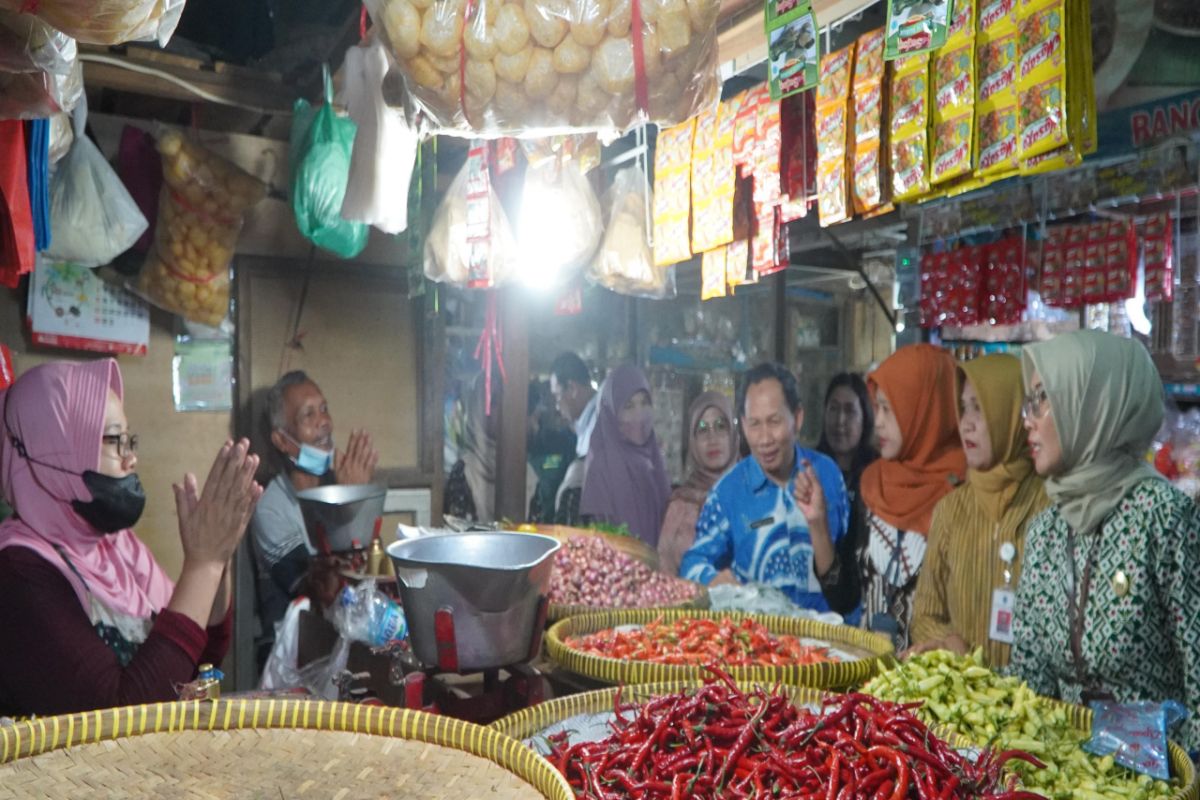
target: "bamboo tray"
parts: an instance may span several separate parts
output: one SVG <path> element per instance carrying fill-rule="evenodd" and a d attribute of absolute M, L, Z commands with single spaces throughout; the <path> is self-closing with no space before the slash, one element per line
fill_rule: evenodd
<path fill-rule="evenodd" d="M 619 611 L 625 609 L 609 608 L 572 604 L 564 604 L 550 603 L 548 611 L 548 620 L 554 622 L 574 616 L 611 611 Z M 687 609 L 706 610 L 711 605 L 707 587 L 701 584 L 688 581 L 695 586 L 697 593 L 690 601 L 670 606 L 658 606 L 653 608 L 658 610 L 679 609 Z"/>
<path fill-rule="evenodd" d="M 0 797 L 323 797 L 384 797 L 428 800 L 486 796 L 503 800 L 538 798 L 569 800 L 574 797 L 568 784 L 550 764 L 514 739 L 487 728 L 446 717 L 396 708 L 303 700 L 228 700 L 166 703 L 95 711 L 27 721 L 0 729 Z"/>
<path fill-rule="evenodd" d="M 645 661 L 633 661 L 590 655 L 567 646 L 566 637 L 592 633 L 617 626 L 646 624 L 660 618 L 667 622 L 682 618 L 717 619 L 728 617 L 736 621 L 749 617 L 764 625 L 771 633 L 798 636 L 843 652 L 850 658 L 837 662 L 801 665 L 725 667 L 734 680 L 741 682 L 770 684 L 779 683 L 818 689 L 841 688 L 858 685 L 876 673 L 880 658 L 889 657 L 895 652 L 891 642 L 884 637 L 852 627 L 830 625 L 810 620 L 787 617 L 690 610 L 630 610 L 599 612 L 570 617 L 554 624 L 545 635 L 549 657 L 564 669 L 604 683 L 633 685 L 701 679 L 705 672 L 700 666 L 659 664 Z"/>

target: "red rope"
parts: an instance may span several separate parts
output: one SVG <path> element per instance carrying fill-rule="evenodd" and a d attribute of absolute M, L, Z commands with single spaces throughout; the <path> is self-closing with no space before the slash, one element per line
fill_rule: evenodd
<path fill-rule="evenodd" d="M 360 11 L 359 30 L 361 42 L 367 38 L 368 30 L 368 12 L 365 4 Z"/>
<path fill-rule="evenodd" d="M 631 0 L 631 27 L 633 51 L 633 62 L 635 73 L 635 97 L 639 110 L 645 115 L 648 111 L 648 93 L 645 69 L 645 56 L 643 44 L 643 22 L 640 0 Z"/>
<path fill-rule="evenodd" d="M 497 306 L 497 294 L 494 290 L 489 292 L 484 326 L 473 357 L 481 363 L 484 372 L 485 388 L 485 414 L 490 417 L 492 405 L 492 390 L 493 360 L 499 372 L 502 385 L 508 382 L 503 359 L 503 339 Z"/>

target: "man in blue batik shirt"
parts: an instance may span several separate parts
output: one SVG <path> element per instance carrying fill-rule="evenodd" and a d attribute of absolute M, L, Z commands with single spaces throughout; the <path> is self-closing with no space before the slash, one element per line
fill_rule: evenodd
<path fill-rule="evenodd" d="M 754 368 L 746 375 L 740 412 L 743 431 L 752 455 L 736 464 L 712 489 L 698 519 L 695 543 L 682 559 L 680 576 L 708 585 L 724 583 L 761 583 L 779 588 L 797 605 L 818 611 L 830 611 L 819 581 L 834 565 L 836 543 L 847 533 L 850 505 L 840 470 L 831 458 L 795 444 L 804 417 L 795 376 L 781 365 L 769 363 Z"/>

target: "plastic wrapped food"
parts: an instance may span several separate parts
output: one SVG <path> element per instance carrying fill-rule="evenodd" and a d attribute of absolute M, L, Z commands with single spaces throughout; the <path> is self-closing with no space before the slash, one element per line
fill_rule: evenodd
<path fill-rule="evenodd" d="M 33 14 L 55 29 L 84 43 L 104 45 L 113 45 L 131 41 L 156 41 L 161 47 L 166 45 L 178 24 L 184 8 L 185 0 L 39 0 L 32 2 L 25 0 L 0 0 L 0 9 L 16 12 Z"/>
<path fill-rule="evenodd" d="M 1028 12 L 1022 11 L 1019 23 L 1019 50 L 1018 87 L 1021 133 L 1019 141 L 1020 158 L 1030 158 L 1066 145 L 1070 139 L 1068 116 L 1068 18 L 1065 0 L 1046 0 L 1030 7 Z"/>
<path fill-rule="evenodd" d="M 74 39 L 53 28 L 33 15 L 0 10 L 0 72 L 46 72 L 61 75 L 69 74 L 77 56 L 77 47 Z"/>
<path fill-rule="evenodd" d="M 888 195 L 884 169 L 883 146 L 883 127 L 885 63 L 883 59 L 884 41 L 884 30 L 880 28 L 860 36 L 856 45 L 856 58 L 853 87 L 854 135 L 852 143 L 851 194 L 855 213 L 866 214 L 886 205 Z"/>
<path fill-rule="evenodd" d="M 425 244 L 424 259 L 425 276 L 431 280 L 465 286 L 471 284 L 473 262 L 484 267 L 492 286 L 501 285 L 515 276 L 518 262 L 515 238 L 507 217 L 490 183 L 485 183 L 482 195 L 486 204 L 486 216 L 483 222 L 472 219 L 469 214 L 475 198 L 469 196 L 468 185 L 472 167 L 469 159 L 452 183 L 436 213 Z M 482 225 L 485 230 L 485 242 L 481 249 L 474 229 Z"/>
<path fill-rule="evenodd" d="M 382 27 L 415 99 L 442 134 L 538 135 L 569 130 L 620 131 L 646 119 L 662 125 L 679 124 L 716 101 L 720 92 L 716 68 L 716 23 L 718 0 L 518 0 L 365 0 L 374 22 Z M 641 52 L 635 55 L 632 26 L 640 21 Z"/>
<path fill-rule="evenodd" d="M 654 264 L 664 266 L 686 260 L 692 256 L 690 235 L 691 163 L 696 120 L 692 119 L 673 127 L 659 130 L 655 148 L 653 221 L 654 227 Z"/>
<path fill-rule="evenodd" d="M 159 137 L 158 148 L 162 156 L 164 184 L 160 196 L 154 243 L 139 276 L 138 291 L 150 301 L 191 321 L 217 327 L 226 319 L 229 302 L 230 264 L 246 211 L 265 197 L 266 185 L 230 162 L 177 131 L 168 130 Z"/>
<path fill-rule="evenodd" d="M 521 208 L 515 229 L 523 281 L 542 287 L 573 278 L 584 265 L 592 261 L 604 230 L 600 205 L 590 184 L 580 171 L 579 164 L 573 161 L 548 161 L 526 170 Z"/>
<path fill-rule="evenodd" d="M 607 221 L 604 238 L 597 255 L 587 273 L 587 278 L 594 283 L 622 294 L 654 298 L 674 297 L 675 293 L 674 267 L 656 265 L 648 240 L 646 226 L 648 200 L 646 178 L 639 167 L 629 167 L 617 173 L 606 197 Z"/>

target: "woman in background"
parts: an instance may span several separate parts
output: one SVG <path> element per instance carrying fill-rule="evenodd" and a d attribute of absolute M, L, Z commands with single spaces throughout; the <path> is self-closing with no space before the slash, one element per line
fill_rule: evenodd
<path fill-rule="evenodd" d="M 627 524 L 631 533 L 652 547 L 656 548 L 670 492 L 670 485 L 661 451 L 653 427 L 653 410 L 649 384 L 641 370 L 631 365 L 623 365 L 614 370 L 604 384 L 597 423 L 590 440 L 580 507 L 581 516 L 592 521 L 615 525 Z"/>
<path fill-rule="evenodd" d="M 737 434 L 733 424 L 732 404 L 725 394 L 710 391 L 702 394 L 690 405 L 688 416 L 689 424 L 687 446 L 688 475 L 686 481 L 672 493 L 658 541 L 659 570 L 671 575 L 677 575 L 683 555 L 694 542 L 699 513 L 711 489 L 733 462 L 737 454 Z"/>
<path fill-rule="evenodd" d="M 934 509 L 925 562 L 915 591 L 911 654 L 940 648 L 963 654 L 982 646 L 992 668 L 1007 666 L 1010 653 L 1012 600 L 1018 584 L 1027 526 L 1049 503 L 1040 477 L 1036 474 L 1021 417 L 1023 390 L 1020 359 L 999 353 L 963 362 L 958 369 L 959 431 L 968 467 L 967 482 L 946 496 Z M 992 627 L 992 615 L 1003 614 Z"/>
<path fill-rule="evenodd" d="M 874 415 L 866 383 L 857 373 L 840 373 L 832 379 L 825 397 L 823 429 L 817 450 L 833 458 L 841 469 L 850 502 L 850 520 L 847 535 L 839 541 L 834 563 L 828 572 L 819 577 L 823 593 L 831 608 L 845 617 L 851 617 L 860 604 L 862 590 L 856 554 L 867 544 L 866 510 L 860 492 L 860 484 L 863 471 L 880 456 L 873 443 Z"/>
<path fill-rule="evenodd" d="M 903 346 L 867 377 L 874 401 L 875 429 L 881 458 L 866 468 L 861 479 L 861 493 L 867 509 L 868 538 L 858 555 L 863 587 L 864 626 L 892 637 L 898 649 L 908 648 L 913 594 L 924 559 L 934 506 L 964 478 L 966 465 L 957 427 L 955 386 L 956 364 L 948 352 L 931 344 Z"/>

